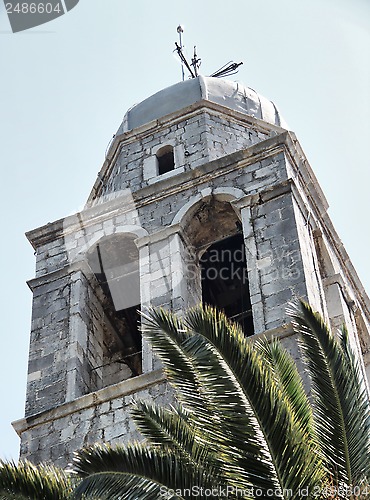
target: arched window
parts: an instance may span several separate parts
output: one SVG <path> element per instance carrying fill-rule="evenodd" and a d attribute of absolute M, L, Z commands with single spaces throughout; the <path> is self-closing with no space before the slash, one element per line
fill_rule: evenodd
<path fill-rule="evenodd" d="M 161 175 L 171 171 L 175 169 L 174 151 L 172 146 L 166 145 L 157 151 L 156 155 L 158 168 L 158 174 Z"/>

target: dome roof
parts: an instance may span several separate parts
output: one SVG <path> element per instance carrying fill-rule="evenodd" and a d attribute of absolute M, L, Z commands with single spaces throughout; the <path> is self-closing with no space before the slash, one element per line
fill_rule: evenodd
<path fill-rule="evenodd" d="M 273 102 L 260 95 L 253 90 L 239 83 L 211 77 L 197 76 L 199 77 L 178 83 L 160 91 L 134 106 L 128 110 L 117 134 L 131 130 L 159 118 L 184 108 L 202 100 L 207 100 L 224 106 L 228 108 L 265 121 L 272 124 L 286 128 L 286 125 Z"/>

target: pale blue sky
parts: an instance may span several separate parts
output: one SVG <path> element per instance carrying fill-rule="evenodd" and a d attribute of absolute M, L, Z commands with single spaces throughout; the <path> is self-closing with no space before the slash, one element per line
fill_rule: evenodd
<path fill-rule="evenodd" d="M 0 300 L 2 348 L 0 352 L 0 458 L 18 458 L 18 439 L 9 422 L 23 416 L 32 294 L 24 283 L 35 275 L 33 250 L 24 236 L 24 232 L 79 210 L 85 201 L 103 161 L 105 149 L 128 107 L 159 90 L 180 80 L 182 72 L 172 53 L 177 36 L 176 27 L 181 22 L 185 27 L 184 39 L 189 50 L 195 43 L 202 61 L 201 73 L 209 74 L 231 59 L 245 62 L 238 75 L 234 77 L 275 102 L 291 128 L 296 133 L 329 201 L 331 217 L 366 288 L 370 291 L 369 248 L 369 216 L 370 68 L 370 5 L 368 0 L 239 0 L 188 0 L 183 2 L 142 0 L 80 0 L 79 4 L 65 16 L 32 30 L 16 34 L 11 33 L 4 7 L 0 2 L 0 145 L 2 237 L 1 251 L 2 283 Z"/>

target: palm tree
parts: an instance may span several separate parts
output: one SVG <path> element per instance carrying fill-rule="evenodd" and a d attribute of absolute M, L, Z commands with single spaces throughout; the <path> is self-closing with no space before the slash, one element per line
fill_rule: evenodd
<path fill-rule="evenodd" d="M 319 316 L 304 302 L 291 306 L 290 313 L 295 330 L 299 335 L 305 364 L 311 376 L 311 396 L 307 397 L 302 380 L 293 361 L 279 341 L 254 340 L 245 337 L 238 326 L 228 321 L 224 315 L 207 307 L 190 310 L 183 320 L 164 310 L 151 310 L 145 317 L 144 335 L 151 343 L 161 359 L 169 381 L 177 396 L 177 404 L 167 409 L 148 402 L 137 402 L 132 415 L 146 441 L 125 446 L 97 445 L 76 453 L 74 472 L 82 481 L 51 466 L 35 466 L 28 462 L 12 463 L 0 462 L 0 499 L 62 500 L 83 498 L 108 499 L 180 499 L 204 497 L 221 498 L 354 498 L 358 500 L 367 496 L 366 486 L 369 480 L 370 420 L 370 406 L 366 384 L 355 354 L 351 348 L 347 331 L 343 329 L 337 336 L 332 335 Z"/>
<path fill-rule="evenodd" d="M 162 310 L 151 310 L 144 316 L 145 324 L 143 333 L 161 359 L 169 381 L 176 394 L 177 404 L 166 409 L 147 402 L 137 402 L 133 416 L 146 441 L 126 446 L 97 445 L 76 453 L 73 470 L 84 480 L 76 487 L 75 498 L 128 499 L 183 499 L 200 497 L 227 498 L 332 498 L 349 497 L 359 499 L 359 488 L 366 487 L 370 474 L 370 406 L 366 384 L 345 328 L 335 337 L 307 304 L 302 302 L 291 307 L 290 312 L 295 330 L 299 335 L 305 364 L 311 376 L 311 397 L 306 396 L 302 380 L 292 359 L 277 339 L 272 341 L 247 339 L 238 326 L 228 321 L 223 314 L 207 307 L 190 310 L 183 319 Z"/>

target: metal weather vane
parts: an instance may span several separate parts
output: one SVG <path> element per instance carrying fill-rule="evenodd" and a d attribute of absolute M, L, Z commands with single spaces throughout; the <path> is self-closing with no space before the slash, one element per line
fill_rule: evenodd
<path fill-rule="evenodd" d="M 182 35 L 184 31 L 182 26 L 180 25 L 176 28 L 179 35 L 179 44 L 175 41 L 175 49 L 181 61 L 182 69 L 182 79 L 184 82 L 185 76 L 184 67 L 188 70 L 189 74 L 189 78 L 195 78 L 198 76 L 201 63 L 201 59 L 197 57 L 196 49 L 196 45 L 194 48 L 193 57 L 189 63 L 184 54 L 184 48 L 182 39 Z M 237 63 L 230 61 L 209 76 L 211 77 L 220 77 L 229 76 L 237 73 L 239 66 L 243 64 L 243 62 Z"/>

